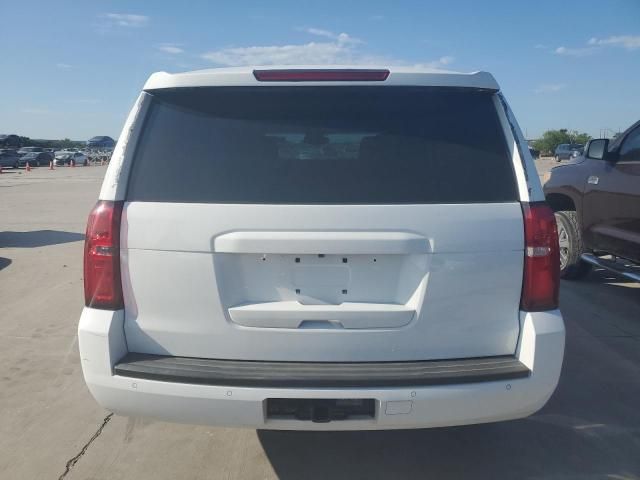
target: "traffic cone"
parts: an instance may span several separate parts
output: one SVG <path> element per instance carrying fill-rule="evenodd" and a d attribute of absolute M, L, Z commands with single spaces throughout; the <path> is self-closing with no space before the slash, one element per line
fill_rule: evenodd
<path fill-rule="evenodd" d="M 49 163 L 49 170 L 54 170 L 53 163 L 52 159 Z"/>
<path fill-rule="evenodd" d="M 26 162 L 26 169 L 25 167 L 26 172 L 30 172 L 31 170 L 31 168 L 29 162 Z"/>

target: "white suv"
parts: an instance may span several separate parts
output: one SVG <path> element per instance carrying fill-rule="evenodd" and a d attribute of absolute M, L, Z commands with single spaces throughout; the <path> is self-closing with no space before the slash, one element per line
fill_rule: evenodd
<path fill-rule="evenodd" d="M 558 304 L 558 247 L 554 215 L 547 207 L 527 145 L 492 75 L 484 72 L 465 74 L 408 69 L 301 68 L 236 68 L 151 76 L 128 118 L 107 171 L 98 202 L 88 221 L 85 250 L 85 306 L 79 324 L 80 351 L 86 384 L 100 405 L 121 415 L 148 416 L 180 422 L 272 429 L 348 430 L 429 427 L 496 421 L 528 416 L 542 407 L 555 389 L 561 369 L 565 332 Z"/>

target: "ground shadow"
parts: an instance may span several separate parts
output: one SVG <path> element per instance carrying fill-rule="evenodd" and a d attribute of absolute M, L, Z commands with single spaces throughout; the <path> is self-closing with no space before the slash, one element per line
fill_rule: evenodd
<path fill-rule="evenodd" d="M 564 365 L 558 388 L 547 405 L 537 414 L 526 419 L 493 424 L 421 430 L 358 432 L 310 432 L 258 431 L 258 438 L 279 479 L 360 479 L 413 478 L 444 479 L 582 479 L 611 478 L 640 480 L 640 410 L 637 405 L 640 394 L 640 354 L 633 349 L 637 340 L 630 338 L 615 338 L 609 343 L 593 335 L 574 336 L 568 331 Z M 563 283 L 563 289 L 581 289 L 583 295 L 606 297 L 609 302 L 618 302 L 629 296 L 636 302 L 639 290 L 628 286 L 625 281 L 595 272 L 581 283 Z M 583 323 L 583 310 L 568 308 L 564 318 L 568 324 Z M 631 310 L 625 317 L 631 318 Z"/>
<path fill-rule="evenodd" d="M 582 280 L 589 283 L 610 283 L 631 284 L 638 283 L 631 279 L 616 275 L 614 273 L 602 268 L 593 268 L 589 274 Z M 626 267 L 629 271 L 640 274 L 640 266 L 636 266 L 631 264 L 627 264 Z"/>
<path fill-rule="evenodd" d="M 607 270 L 599 268 L 595 268 L 585 277 L 576 281 L 562 281 L 563 285 L 569 286 L 577 292 L 593 297 L 594 295 L 621 300 L 628 300 L 640 306 L 640 284 L 630 279 L 615 275 Z"/>
<path fill-rule="evenodd" d="M 1 270 L 9 266 L 12 262 L 12 260 L 8 258 L 0 257 L 0 270 Z"/>
<path fill-rule="evenodd" d="M 33 248 L 66 243 L 80 241 L 84 239 L 84 234 L 63 231 L 49 230 L 39 230 L 35 231 L 15 232 L 8 231 L 0 232 L 0 248 Z"/>
<path fill-rule="evenodd" d="M 638 283 L 633 280 L 617 275 L 603 268 L 598 267 L 594 267 L 590 272 L 583 280 L 583 281 L 595 283 L 608 283 L 608 282 L 629 284 Z M 630 263 L 625 263 L 626 268 L 630 271 L 640 274 L 640 266 L 637 266 Z"/>
<path fill-rule="evenodd" d="M 617 454 L 611 454 L 610 437 L 605 433 L 582 431 L 551 423 L 533 419 L 496 424 L 426 430 L 374 432 L 293 432 L 260 431 L 258 437 L 279 479 L 350 479 L 405 478 L 458 479 L 583 478 L 637 478 L 628 475 L 638 472 L 640 461 L 634 458 L 633 445 L 627 445 Z"/>

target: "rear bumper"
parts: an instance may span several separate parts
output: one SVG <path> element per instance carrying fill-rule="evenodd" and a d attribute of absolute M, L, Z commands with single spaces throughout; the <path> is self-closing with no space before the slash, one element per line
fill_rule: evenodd
<path fill-rule="evenodd" d="M 214 382 L 185 383 L 154 378 L 138 378 L 115 374 L 115 368 L 128 353 L 123 328 L 123 311 L 111 312 L 84 308 L 79 327 L 79 345 L 85 380 L 92 394 L 101 405 L 118 414 L 134 416 L 148 416 L 175 422 L 266 429 L 334 430 L 361 430 L 436 427 L 500 421 L 528 416 L 542 407 L 554 391 L 560 374 L 564 350 L 564 325 L 559 311 L 521 314 L 521 334 L 515 359 L 529 370 L 529 374 L 480 379 L 468 382 L 468 377 L 458 383 L 428 383 L 416 381 L 414 385 L 323 387 L 304 386 L 286 387 L 244 383 L 251 386 L 237 386 L 231 381 L 226 385 Z M 374 399 L 376 406 L 375 418 L 316 423 L 291 419 L 266 419 L 266 402 L 268 398 L 329 399 Z"/>
<path fill-rule="evenodd" d="M 222 360 L 129 353 L 114 366 L 115 375 L 133 378 L 190 384 L 252 388 L 351 388 L 404 387 L 408 388 L 428 386 L 486 382 L 491 381 L 512 380 L 528 377 L 531 373 L 528 367 L 513 356 L 505 356 L 451 360 L 390 362 L 290 362 Z"/>

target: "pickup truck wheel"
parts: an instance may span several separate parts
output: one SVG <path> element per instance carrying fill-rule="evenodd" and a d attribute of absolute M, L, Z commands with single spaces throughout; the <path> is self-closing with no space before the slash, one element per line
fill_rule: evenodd
<path fill-rule="evenodd" d="M 555 213 L 558 231 L 560 254 L 560 274 L 561 278 L 570 280 L 581 278 L 588 274 L 591 269 L 591 265 L 581 260 L 581 254 L 585 252 L 576 213 L 575 211 L 559 211 Z"/>

